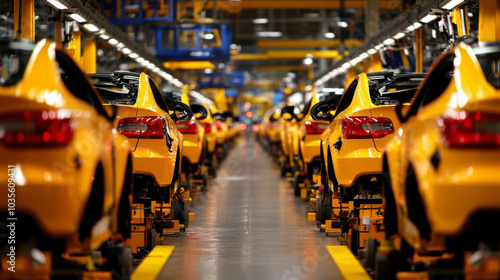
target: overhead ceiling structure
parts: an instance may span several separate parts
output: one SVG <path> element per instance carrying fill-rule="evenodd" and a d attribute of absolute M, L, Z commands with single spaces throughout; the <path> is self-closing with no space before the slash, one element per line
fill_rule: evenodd
<path fill-rule="evenodd" d="M 233 1 L 225 0 L 207 1 L 205 7 L 205 16 L 211 18 L 230 23 L 233 30 L 233 43 L 239 53 L 232 56 L 232 63 L 233 69 L 247 71 L 255 80 L 264 79 L 282 80 L 288 73 L 282 70 L 305 65 L 312 68 L 312 72 L 316 75 L 325 71 L 336 61 L 341 59 L 351 51 L 364 43 L 365 34 L 364 11 L 366 0 L 351 0 L 311 1 L 293 0 L 289 1 L 275 0 L 268 1 L 254 0 Z M 393 0 L 379 0 L 380 18 L 381 26 L 402 12 L 407 1 Z M 295 70 L 296 82 L 305 82 L 311 77 L 311 70 L 306 67 L 305 70 Z M 214 3 L 218 4 L 214 11 Z M 310 64 L 305 64 L 309 58 Z"/>

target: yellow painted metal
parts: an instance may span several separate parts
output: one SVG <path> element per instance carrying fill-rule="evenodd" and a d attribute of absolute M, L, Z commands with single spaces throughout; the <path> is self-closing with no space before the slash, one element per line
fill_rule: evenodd
<path fill-rule="evenodd" d="M 159 274 L 163 268 L 168 259 L 174 250 L 175 246 L 168 246 L 158 245 L 152 250 L 136 269 L 132 275 L 130 280 L 151 280 L 156 279 Z"/>
<path fill-rule="evenodd" d="M 35 41 L 35 9 L 34 0 L 16 0 L 14 4 L 14 30 L 16 38 L 27 39 L 31 41 Z M 19 26 L 19 15 L 21 14 L 21 22 L 21 26 Z M 20 14 L 20 7 L 22 12 Z"/>
<path fill-rule="evenodd" d="M 340 46 L 341 42 L 339 39 L 327 40 L 318 40 L 302 39 L 304 40 L 297 39 L 293 40 L 292 39 L 288 40 L 257 40 L 257 47 L 268 48 L 306 48 L 327 47 L 334 48 Z M 346 47 L 357 47 L 361 46 L 364 42 L 364 40 L 356 39 L 348 39 L 343 41 Z"/>
<path fill-rule="evenodd" d="M 217 0 L 217 9 L 221 10 L 225 10 L 231 13 L 238 13 L 245 9 L 336 9 L 347 8 L 364 9 L 365 5 L 365 0 L 348 0 L 350 1 L 332 0 L 327 1 L 321 0 L 295 1 L 288 1 L 276 0 L 274 1 L 258 0 L 235 1 L 231 0 Z M 380 0 L 379 5 L 380 9 L 392 9 L 399 10 L 402 8 L 401 1 L 387 0 Z M 212 9 L 214 1 L 209 1 L 206 6 L 206 9 Z M 193 3 L 189 2 L 183 7 L 192 7 Z"/>
<path fill-rule="evenodd" d="M 201 13 L 203 12 L 206 1 L 204 0 L 193 0 L 193 15 L 194 19 L 198 19 L 200 14 Z M 162 0 L 161 2 L 163 2 Z"/>
<path fill-rule="evenodd" d="M 493 114 L 499 114 L 500 90 L 491 85 L 471 48 L 464 44 L 460 44 L 438 58 L 431 67 L 428 77 L 439 79 L 445 74 L 440 74 L 439 65 L 453 54 L 453 76 L 447 86 L 437 98 L 411 115 L 401 126 L 390 143 L 386 145 L 384 155 L 387 159 L 390 180 L 396 205 L 400 235 L 414 248 L 428 251 L 431 242 L 422 242 L 418 228 L 409 216 L 408 210 L 410 206 L 405 194 L 407 174 L 410 164 L 418 186 L 417 190 L 421 197 L 427 219 L 432 230 L 431 235 L 442 240 L 450 236 L 457 236 L 463 233 L 470 221 L 470 217 L 480 209 L 489 209 L 489 211 L 498 211 L 500 204 L 497 198 L 500 194 L 499 188 L 494 188 L 499 182 L 494 170 L 498 170 L 499 165 L 497 160 L 500 156 L 500 150 L 480 147 L 452 148 L 443 143 L 441 126 L 435 120 L 454 112 L 487 112 Z M 437 150 L 440 155 L 439 168 L 433 167 L 431 160 L 435 155 Z M 462 162 L 467 162 L 467 168 L 462 168 Z M 478 186 L 470 193 L 470 186 Z M 418 216 L 425 212 L 415 212 Z M 424 79 L 422 88 L 426 88 Z M 447 203 L 441 203 L 445 197 Z"/>
<path fill-rule="evenodd" d="M 67 115 L 71 115 L 73 138 L 65 147 L 55 146 L 48 149 L 42 145 L 26 149 L 13 149 L 4 145 L 0 146 L 0 161 L 3 165 L 16 164 L 27 179 L 24 187 L 16 189 L 16 195 L 24 199 L 16 201 L 16 208 L 19 212 L 28 213 L 36 220 L 44 236 L 60 238 L 65 241 L 68 253 L 86 254 L 102 246 L 101 240 L 109 240 L 117 233 L 118 207 L 124 184 L 128 156 L 130 156 L 129 142 L 121 135 L 113 131 L 108 119 L 96 110 L 94 106 L 82 101 L 67 87 L 61 78 L 55 53 L 55 44 L 49 40 L 43 39 L 37 45 L 24 72 L 22 79 L 14 85 L 0 88 L 0 96 L 3 101 L 0 105 L 0 112 L 16 112 L 52 110 L 63 110 Z M 104 179 L 102 186 L 103 210 L 95 218 L 108 225 L 92 232 L 86 242 L 79 241 L 78 231 L 94 181 L 94 174 L 101 165 Z M 81 160 L 84 164 L 64 163 L 68 158 Z M 0 188 L 0 195 L 7 197 L 8 188 Z M 7 203 L 0 204 L 0 211 L 7 212 Z M 0 177 L 3 182 L 7 181 L 8 175 L 5 171 Z M 116 157 L 115 161 L 111 162 L 111 157 Z M 74 186 L 68 189 L 68 185 Z M 91 86 L 87 85 L 91 91 Z"/>
<path fill-rule="evenodd" d="M 231 60 L 240 60 L 238 61 L 247 60 L 269 60 L 268 56 L 265 54 L 239 54 L 234 56 L 233 57 L 232 55 Z"/>
<path fill-rule="evenodd" d="M 491 42 L 500 40 L 500 0 L 480 0 L 479 3 L 479 30 L 478 30 L 480 42 Z"/>
<path fill-rule="evenodd" d="M 96 43 L 95 39 L 91 38 L 87 38 L 86 43 L 85 41 L 83 45 L 84 51 L 83 49 L 82 66 L 83 70 L 88 73 L 95 73 L 96 71 Z"/>
<path fill-rule="evenodd" d="M 72 41 L 69 42 L 65 50 L 74 60 L 77 64 L 77 65 L 81 67 L 81 31 L 73 31 L 73 37 Z"/>
<path fill-rule="evenodd" d="M 55 39 L 56 47 L 60 49 L 63 49 L 63 46 L 61 32 L 60 33 L 61 27 L 61 21 L 57 20 L 54 22 L 55 26 Z"/>
<path fill-rule="evenodd" d="M 315 58 L 323 58 L 332 59 L 336 58 L 340 59 L 342 57 L 337 50 L 310 51 L 304 50 L 288 50 L 284 51 L 270 50 L 263 54 L 241 54 L 231 57 L 232 60 L 277 60 L 300 59 L 304 59 L 307 55 L 311 55 Z"/>
<path fill-rule="evenodd" d="M 308 221 L 313 221 L 313 223 L 316 219 L 316 213 L 312 212 L 308 213 Z"/>
<path fill-rule="evenodd" d="M 423 71 L 423 30 L 424 29 L 420 28 L 415 31 L 415 60 L 416 68 L 415 72 L 420 73 L 424 72 Z"/>
<path fill-rule="evenodd" d="M 163 63 L 164 67 L 165 67 L 173 71 L 180 70 L 201 70 L 209 68 L 210 69 L 215 69 L 215 65 L 213 64 L 209 61 L 182 61 L 178 62 L 165 62 Z"/>
<path fill-rule="evenodd" d="M 371 60 L 369 72 L 377 72 L 382 71 L 382 63 L 380 57 L 380 52 L 379 54 L 378 52 L 371 56 L 370 60 Z"/>
<path fill-rule="evenodd" d="M 347 70 L 346 88 L 347 90 L 347 88 L 352 82 L 356 77 L 358 75 L 358 71 L 353 67 L 352 67 Z"/>
<path fill-rule="evenodd" d="M 194 222 L 195 220 L 195 213 L 189 213 L 189 222 Z"/>
<path fill-rule="evenodd" d="M 454 9 L 452 13 L 452 21 L 457 27 L 457 35 L 460 37 L 468 37 L 469 35 L 469 22 L 468 11 L 468 7 L 464 6 L 466 7 L 459 7 Z"/>
<path fill-rule="evenodd" d="M 340 270 L 345 280 L 371 280 L 371 278 L 366 271 L 359 262 L 349 249 L 345 246 L 327 246 L 328 251 Z"/>
<path fill-rule="evenodd" d="M 217 92 L 214 98 L 214 101 L 218 109 L 222 111 L 223 112 L 228 112 L 229 110 L 229 101 L 227 97 L 225 95 L 225 89 L 221 88 L 216 89 L 216 93 Z"/>

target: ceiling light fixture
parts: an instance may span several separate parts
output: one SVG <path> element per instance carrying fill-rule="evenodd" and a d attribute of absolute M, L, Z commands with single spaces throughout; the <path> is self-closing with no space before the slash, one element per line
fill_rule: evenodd
<path fill-rule="evenodd" d="M 251 21 L 255 24 L 267 24 L 269 20 L 266 18 L 256 18 Z"/>
<path fill-rule="evenodd" d="M 272 37 L 274 38 L 283 36 L 282 35 L 282 33 L 278 31 L 259 31 L 261 32 L 257 32 L 257 36 L 260 37 Z"/>
<path fill-rule="evenodd" d="M 466 0 L 450 0 L 452 1 L 448 1 L 446 4 L 442 5 L 441 6 L 442 9 L 449 10 L 453 9 L 457 6 L 465 1 Z"/>
<path fill-rule="evenodd" d="M 69 14 L 69 18 L 70 17 L 74 20 L 80 23 L 85 23 L 87 20 L 78 14 L 74 13 L 73 14 Z"/>
<path fill-rule="evenodd" d="M 391 38 L 389 38 L 385 40 L 384 39 L 383 44 L 387 46 L 392 45 L 395 43 L 395 40 Z"/>
<path fill-rule="evenodd" d="M 131 54 L 131 50 L 129 48 L 125 48 L 120 51 L 124 54 L 127 55 Z"/>
<path fill-rule="evenodd" d="M 108 40 L 110 37 L 110 36 L 104 33 L 102 34 L 100 34 L 99 37 L 104 40 Z"/>
<path fill-rule="evenodd" d="M 107 42 L 110 44 L 114 46 L 118 44 L 118 41 L 116 39 L 112 38 Z"/>
<path fill-rule="evenodd" d="M 335 38 L 335 34 L 332 32 L 328 32 L 324 34 L 324 37 L 328 39 L 332 39 Z"/>
<path fill-rule="evenodd" d="M 401 32 L 400 32 L 393 36 L 394 39 L 397 40 L 402 38 L 405 37 L 405 34 Z"/>
<path fill-rule="evenodd" d="M 94 33 L 99 31 L 100 29 L 96 26 L 93 24 L 87 23 L 86 25 L 85 23 L 83 27 L 90 32 L 93 32 Z"/>
<path fill-rule="evenodd" d="M 47 2 L 56 8 L 60 10 L 65 10 L 69 8 L 60 2 L 56 0 L 46 0 Z"/>
<path fill-rule="evenodd" d="M 433 21 L 438 18 L 440 17 L 434 14 L 429 14 L 427 15 L 421 19 L 419 20 L 424 23 L 428 23 Z"/>

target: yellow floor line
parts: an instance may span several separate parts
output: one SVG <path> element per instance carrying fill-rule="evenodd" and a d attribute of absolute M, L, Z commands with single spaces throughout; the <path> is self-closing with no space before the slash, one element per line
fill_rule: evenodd
<path fill-rule="evenodd" d="M 371 278 L 350 250 L 350 249 L 345 246 L 327 246 L 327 249 L 335 262 L 339 268 L 345 280 L 352 280 L 350 279 L 359 280 L 371 280 Z"/>
<path fill-rule="evenodd" d="M 135 270 L 131 276 L 131 280 L 151 280 L 156 279 L 158 275 L 161 271 L 171 254 L 175 246 L 168 246 L 157 245 L 153 249 L 140 264 Z"/>

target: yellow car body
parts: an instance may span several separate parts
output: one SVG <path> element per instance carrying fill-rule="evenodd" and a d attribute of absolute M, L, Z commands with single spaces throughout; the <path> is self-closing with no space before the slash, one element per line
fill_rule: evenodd
<path fill-rule="evenodd" d="M 431 250 L 430 243 L 449 246 L 449 250 L 476 250 L 479 241 L 494 242 L 498 239 L 496 232 L 491 230 L 491 224 L 498 219 L 500 208 L 500 180 L 496 175 L 500 166 L 500 128 L 500 85 L 496 66 L 500 55 L 500 44 L 492 43 L 475 49 L 461 44 L 441 56 L 434 64 L 414 97 L 410 108 L 401 112 L 402 124 L 394 138 L 387 146 L 384 152 L 385 198 L 386 209 L 385 214 L 386 226 L 389 236 L 398 233 L 415 250 Z"/>
<path fill-rule="evenodd" d="M 208 113 L 206 117 L 204 119 L 200 120 L 199 119 L 200 124 L 204 127 L 205 131 L 205 137 L 207 140 L 207 158 L 211 158 L 211 154 L 212 156 L 216 150 L 217 142 L 217 134 L 218 132 L 217 127 L 215 124 L 215 120 L 213 117 L 210 104 L 204 103 L 201 105 L 204 106 Z"/>
<path fill-rule="evenodd" d="M 411 79 L 411 83 L 404 82 L 395 89 L 405 91 L 405 95 L 408 96 L 407 89 L 412 94 L 424 75 L 418 74 L 394 74 L 390 72 L 380 72 L 368 74 L 362 73 L 353 81 L 344 94 L 338 105 L 333 120 L 321 137 L 324 169 L 331 192 L 339 191 L 338 187 L 351 188 L 357 183 L 364 184 L 373 182 L 373 176 L 382 174 L 381 152 L 400 125 L 394 110 L 397 103 L 390 100 L 387 105 L 383 103 L 374 104 L 370 92 L 369 81 L 379 81 L 378 86 L 382 85 L 386 79 L 400 79 L 404 81 Z M 382 98 L 389 91 L 381 94 L 377 94 L 377 98 Z"/>
<path fill-rule="evenodd" d="M 321 135 L 329 125 L 329 121 L 320 121 L 314 120 L 311 116 L 311 111 L 312 107 L 322 101 L 329 99 L 335 99 L 335 101 L 331 100 L 337 103 L 341 96 L 334 93 L 314 92 L 309 103 L 304 110 L 304 115 L 298 125 L 298 133 L 295 139 L 298 142 L 299 154 L 301 161 L 302 171 L 302 175 L 306 177 L 312 184 L 321 184 L 320 179 L 313 175 L 321 175 L 321 156 L 320 152 L 321 140 Z M 336 103 L 331 106 L 336 107 Z"/>
<path fill-rule="evenodd" d="M 183 136 L 183 161 L 182 170 L 187 175 L 194 174 L 192 175 L 197 175 L 201 173 L 201 169 L 205 159 L 206 150 L 205 129 L 194 116 L 190 120 L 177 122 L 176 125 L 178 130 Z M 190 103 L 186 92 L 170 92 L 168 93 L 164 93 L 165 99 L 169 108 L 175 107 L 172 101 L 182 102 L 190 107 Z"/>
<path fill-rule="evenodd" d="M 90 74 L 91 79 L 106 103 L 114 105 L 118 107 L 117 119 L 115 121 L 115 127 L 130 140 L 131 144 L 134 148 L 133 153 L 134 181 L 136 185 L 148 185 L 152 183 L 158 190 L 161 197 L 157 200 L 168 201 L 171 195 L 176 192 L 178 187 L 181 163 L 183 152 L 183 137 L 169 114 L 169 109 L 156 85 L 151 77 L 144 73 L 138 74 L 137 73 L 116 71 L 112 74 Z M 116 97 L 120 90 L 125 90 L 129 86 L 131 91 L 137 91 L 130 98 L 126 96 Z M 129 84 L 119 89 L 111 79 L 121 79 L 121 82 Z M 138 126 L 147 127 L 145 131 Z"/>
<path fill-rule="evenodd" d="M 22 70 L 0 83 L 0 161 L 7 170 L 0 177 L 5 186 L 0 189 L 0 195 L 6 198 L 0 204 L 0 213 L 7 214 L 11 205 L 15 206 L 14 217 L 18 218 L 16 230 L 24 235 L 33 234 L 35 238 L 42 240 L 46 250 L 55 250 L 66 247 L 66 252 L 85 254 L 97 249 L 106 241 L 118 234 L 125 238 L 130 236 L 131 175 L 132 163 L 129 141 L 114 129 L 110 110 L 106 110 L 101 104 L 100 98 L 85 76 L 72 60 L 61 50 L 56 50 L 56 44 L 47 40 L 41 40 L 36 46 L 26 42 L 9 42 L 10 46 L 0 45 L 0 53 L 5 54 L 5 48 L 22 49 L 18 54 Z"/>

